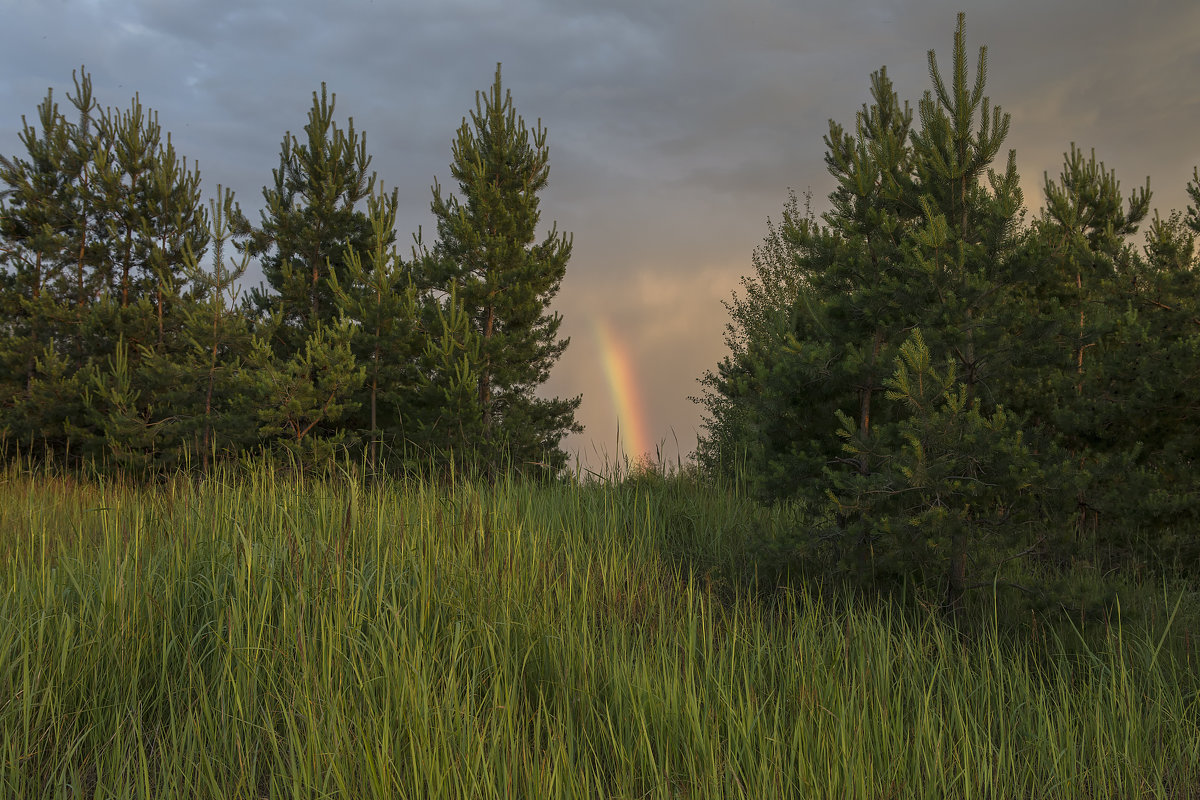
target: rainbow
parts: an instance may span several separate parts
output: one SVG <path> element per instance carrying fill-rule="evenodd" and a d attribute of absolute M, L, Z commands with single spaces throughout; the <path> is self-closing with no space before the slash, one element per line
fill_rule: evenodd
<path fill-rule="evenodd" d="M 637 387 L 635 365 L 628 349 L 622 341 L 616 337 L 602 318 L 593 317 L 592 322 L 613 404 L 617 414 L 619 430 L 619 440 L 623 440 L 625 453 L 633 460 L 650 455 L 651 447 L 647 432 L 646 414 Z M 622 442 L 618 441 L 619 450 Z"/>

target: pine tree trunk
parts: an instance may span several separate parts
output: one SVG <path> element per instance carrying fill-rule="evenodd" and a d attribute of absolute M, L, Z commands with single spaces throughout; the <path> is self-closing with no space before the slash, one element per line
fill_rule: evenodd
<path fill-rule="evenodd" d="M 77 263 L 77 327 L 75 335 L 75 346 L 77 358 L 76 369 L 81 368 L 83 364 L 83 341 L 82 337 L 85 302 L 84 289 L 85 260 L 87 241 L 87 218 L 85 213 L 81 220 L 80 244 Z M 86 180 L 83 185 L 86 189 Z"/>
<path fill-rule="evenodd" d="M 40 338 L 40 327 L 39 322 L 41 313 L 38 309 L 38 301 L 41 293 L 42 273 L 42 254 L 39 249 L 36 257 L 35 268 L 35 278 L 32 293 L 34 304 L 34 312 L 31 317 L 31 325 L 30 348 L 27 360 L 26 379 L 26 388 L 27 396 L 31 394 L 33 375 L 36 366 L 36 354 Z"/>
<path fill-rule="evenodd" d="M 872 349 L 860 404 L 859 431 L 864 441 L 869 441 L 871 434 L 871 405 L 876 382 L 875 368 L 883 341 L 883 331 L 877 327 L 874 335 Z M 865 585 L 872 581 L 872 549 L 869 534 L 864 531 L 856 545 L 859 576 Z M 870 475 L 871 467 L 868 456 L 865 452 L 860 455 L 858 466 L 859 474 L 864 477 Z"/>
<path fill-rule="evenodd" d="M 882 329 L 876 329 L 874 336 L 872 350 L 860 403 L 859 431 L 863 439 L 867 440 L 871 437 L 870 422 L 871 406 L 873 391 L 876 387 L 875 367 L 882 347 L 883 333 Z M 859 472 L 863 475 L 870 475 L 870 466 L 867 455 L 863 454 L 859 461 Z"/>
<path fill-rule="evenodd" d="M 490 439 L 492 424 L 492 403 L 490 373 L 490 354 L 488 350 L 494 329 L 495 309 L 489 305 L 487 309 L 483 334 L 485 351 L 483 368 L 480 375 L 479 386 L 479 400 L 482 411 L 483 428 L 485 437 Z"/>
<path fill-rule="evenodd" d="M 1077 356 L 1077 394 L 1082 396 L 1083 392 L 1084 372 L 1085 328 L 1085 307 L 1081 271 L 1077 270 L 1076 277 L 1080 308 Z M 1076 541 L 1081 540 L 1087 524 L 1089 506 L 1085 491 L 1081 489 L 1077 494 L 1077 506 L 1079 514 L 1076 524 Z M 1079 462 L 1080 471 L 1084 468 L 1085 457 L 1081 451 Z"/>
<path fill-rule="evenodd" d="M 204 473 L 208 473 L 208 456 L 210 447 L 212 404 L 215 380 L 215 371 L 217 367 L 218 353 L 217 333 L 218 327 L 218 316 L 214 313 L 213 324 L 213 344 L 211 350 L 210 364 L 205 403 L 205 423 L 202 447 L 202 465 Z"/>
<path fill-rule="evenodd" d="M 312 323 L 315 327 L 319 312 L 317 290 L 319 278 L 319 272 L 315 260 L 312 268 L 311 301 L 311 307 Z"/>
<path fill-rule="evenodd" d="M 123 309 L 128 308 L 129 302 L 129 276 L 131 265 L 132 233 L 131 229 L 127 224 L 126 229 L 125 251 L 122 266 L 122 301 L 121 306 Z"/>
<path fill-rule="evenodd" d="M 319 310 L 318 291 L 320 274 L 319 269 L 322 262 L 320 246 L 318 245 L 314 251 L 311 260 L 312 267 L 310 295 L 312 317 L 310 321 L 311 326 L 315 327 L 317 323 Z M 315 232 L 319 243 L 320 237 L 324 232 L 319 224 Z"/>
<path fill-rule="evenodd" d="M 1077 288 L 1079 293 L 1080 303 L 1080 312 L 1078 341 L 1077 364 L 1078 377 L 1077 382 L 1077 393 L 1082 395 L 1084 368 L 1083 370 L 1084 356 L 1085 316 L 1082 281 L 1082 275 L 1080 271 L 1077 271 Z"/>
<path fill-rule="evenodd" d="M 156 290 L 157 320 L 158 344 L 158 351 L 163 353 L 164 345 L 164 327 L 163 296 L 161 282 Z"/>
<path fill-rule="evenodd" d="M 376 443 L 378 438 L 377 409 L 378 376 L 380 355 L 379 334 L 380 329 L 376 328 L 376 343 L 373 356 L 374 366 L 372 380 L 370 402 L 370 415 L 371 437 L 369 451 L 369 455 L 372 466 L 376 468 Z"/>
<path fill-rule="evenodd" d="M 948 573 L 946 603 L 946 610 L 956 618 L 961 611 L 963 598 L 965 593 L 967 565 L 967 537 L 960 521 L 955 526 L 951 539 L 950 563 Z"/>

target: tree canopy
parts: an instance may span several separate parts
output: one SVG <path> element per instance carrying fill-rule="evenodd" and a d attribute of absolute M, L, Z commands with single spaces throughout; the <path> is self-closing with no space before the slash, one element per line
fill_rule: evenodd
<path fill-rule="evenodd" d="M 980 48 L 972 70 L 960 13 L 947 74 L 929 51 L 930 86 L 913 109 L 901 103 L 885 68 L 871 76 L 870 99 L 849 128 L 831 120 L 824 144 L 835 187 L 819 219 L 792 196 L 753 259 L 756 270 L 729 304 L 728 355 L 701 379 L 706 422 L 697 455 L 709 471 L 741 474 L 764 501 L 801 504 L 807 529 L 795 546 L 868 585 L 915 581 L 954 609 L 971 586 L 1004 584 L 1005 569 L 1018 559 L 1062 564 L 1085 555 L 1115 564 L 1127 559 L 1196 558 L 1200 550 L 1174 532 L 1200 508 L 1192 467 L 1198 304 L 1193 288 L 1196 212 L 1153 219 L 1141 251 L 1130 242 L 1151 208 L 1149 183 L 1124 198 L 1114 173 L 1072 144 L 1059 179 L 1045 178 L 1043 212 L 1028 223 L 1013 150 L 1000 159 L 1011 120 L 987 95 L 987 48 Z"/>
<path fill-rule="evenodd" d="M 87 72 L 77 74 L 70 100 L 77 122 L 62 113 L 51 90 L 21 134 L 25 155 L 0 158 L 0 310 L 0 423 L 8 457 L 61 459 L 144 476 L 267 451 L 305 468 L 327 463 L 335 453 L 361 452 L 376 469 L 433 468 L 482 460 L 489 471 L 502 464 L 555 476 L 567 462 L 559 445 L 565 432 L 582 430 L 573 419 L 580 400 L 543 399 L 535 394 L 568 343 L 556 335 L 562 318 L 548 310 L 565 274 L 572 242 L 553 228 L 539 241 L 538 192 L 546 186 L 549 159 L 544 127 L 529 132 L 500 83 L 499 67 L 492 88 L 454 139 L 452 169 L 464 200 L 433 191 L 439 241 L 405 261 L 395 249 L 397 190 L 386 194 L 371 167 L 364 133 L 335 119 L 336 98 L 324 85 L 315 93 L 302 136 L 285 134 L 257 227 L 251 224 L 226 188 L 205 204 L 198 171 L 176 152 L 169 136 L 136 96 L 124 112 L 98 106 Z M 256 266 L 266 281 L 246 294 L 242 282 Z"/>

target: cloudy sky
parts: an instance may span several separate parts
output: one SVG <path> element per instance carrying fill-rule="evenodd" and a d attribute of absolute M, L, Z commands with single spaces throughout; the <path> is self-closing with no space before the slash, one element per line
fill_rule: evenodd
<path fill-rule="evenodd" d="M 519 113 L 549 129 L 550 184 L 542 199 L 543 220 L 574 234 L 574 253 L 556 306 L 573 341 L 546 387 L 554 395 L 584 394 L 580 417 L 588 431 L 566 443 L 595 467 L 616 453 L 618 419 L 623 443 L 662 449 L 670 460 L 693 449 L 701 413 L 687 398 L 698 392 L 697 377 L 722 356 L 723 307 L 790 189 L 813 192 L 819 212 L 832 183 L 824 169 L 822 138 L 830 118 L 849 124 L 868 95 L 869 73 L 886 64 L 902 99 L 917 100 L 928 86 L 926 53 L 931 47 L 948 66 L 957 10 L 967 12 L 968 50 L 989 46 L 989 96 L 1013 116 L 1008 146 L 1015 148 L 1029 206 L 1038 209 L 1043 171 L 1056 175 L 1070 141 L 1094 149 L 1130 190 L 1150 175 L 1155 205 L 1164 212 L 1185 205 L 1184 187 L 1200 157 L 1200 5 L 1193 0 L 1012 0 L 1002 3 L 973 0 L 613 0 L 205 0 L 0 0 L 0 153 L 18 154 L 21 115 L 33 116 L 48 87 L 66 94 L 73 69 L 87 66 L 100 104 L 125 107 L 135 91 L 158 115 L 180 152 L 199 163 L 210 195 L 219 183 L 232 188 L 254 219 L 285 131 L 299 131 L 322 80 L 337 97 L 337 117 L 364 130 L 379 178 L 400 191 L 399 235 L 432 228 L 430 185 L 449 182 L 450 141 L 478 91 L 489 87 L 498 61 Z"/>

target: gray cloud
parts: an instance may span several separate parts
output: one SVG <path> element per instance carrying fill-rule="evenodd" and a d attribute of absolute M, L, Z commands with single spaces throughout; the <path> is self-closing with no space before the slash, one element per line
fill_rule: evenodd
<path fill-rule="evenodd" d="M 580 0 L 349 0 L 268 0 L 252 3 L 216 0 L 196 5 L 137 0 L 0 0 L 0 152 L 17 153 L 20 115 L 32 116 L 48 85 L 61 97 L 70 86 L 71 69 L 86 63 L 102 103 L 123 107 L 135 90 L 173 134 L 179 151 L 199 161 L 210 192 L 218 182 L 235 189 L 244 207 L 256 209 L 285 131 L 302 129 L 313 91 L 324 81 L 337 96 L 338 116 L 365 130 L 380 178 L 401 191 L 400 236 L 429 225 L 429 187 L 435 177 L 447 183 L 451 137 L 500 62 L 518 109 L 532 125 L 539 116 L 550 131 L 551 183 L 543 199 L 543 220 L 575 233 L 575 254 L 557 304 L 573 342 L 548 387 L 559 394 L 585 393 L 582 417 L 590 431 L 571 445 L 588 452 L 590 440 L 612 444 L 616 422 L 588 320 L 593 314 L 618 322 L 638 361 L 652 437 L 667 440 L 672 427 L 688 450 L 700 417 L 685 397 L 696 392 L 695 377 L 720 357 L 724 312 L 717 301 L 732 291 L 789 187 L 814 190 L 818 211 L 829 188 L 821 140 L 830 117 L 849 124 L 867 96 L 869 74 L 886 63 L 901 96 L 915 102 L 928 85 L 926 51 L 933 47 L 948 66 L 956 10 L 967 10 L 969 48 L 989 45 L 990 96 L 1014 116 L 1009 145 L 1017 149 L 1028 204 L 1038 207 L 1043 170 L 1056 175 L 1063 152 L 1073 140 L 1116 168 L 1127 191 L 1151 175 L 1158 206 L 1164 210 L 1185 204 L 1183 187 L 1200 158 L 1200 90 L 1193 79 L 1200 64 L 1200 7 L 1189 0 L 1149 2 L 1015 0 L 1011 2 L 884 0 L 798 3 L 787 0 L 619 0 L 602 4 Z"/>

